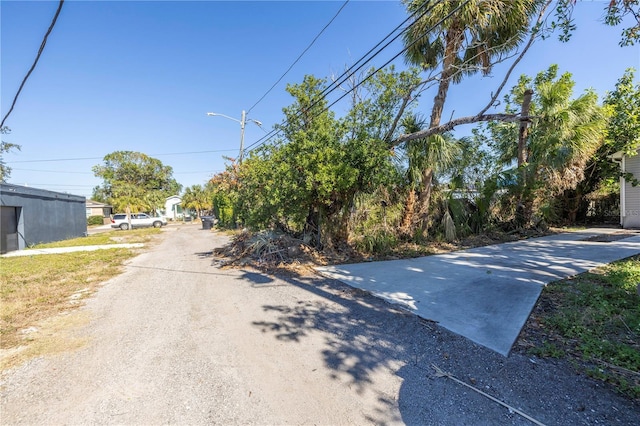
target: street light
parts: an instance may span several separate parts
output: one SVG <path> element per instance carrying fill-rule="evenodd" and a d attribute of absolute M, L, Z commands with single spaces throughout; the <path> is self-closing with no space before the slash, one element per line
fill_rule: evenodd
<path fill-rule="evenodd" d="M 247 120 L 246 116 L 246 112 L 247 111 L 243 110 L 241 115 L 241 119 L 239 120 L 235 118 L 220 113 L 208 112 L 206 116 L 218 116 L 226 118 L 240 123 L 241 127 L 240 148 L 238 163 L 241 163 L 243 158 L 244 134 L 246 121 L 250 121 L 254 123 L 259 126 L 262 126 L 262 124 L 259 120 L 249 119 Z"/>

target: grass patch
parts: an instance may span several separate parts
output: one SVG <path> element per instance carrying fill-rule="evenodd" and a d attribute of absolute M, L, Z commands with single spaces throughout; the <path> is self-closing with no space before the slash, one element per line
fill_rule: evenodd
<path fill-rule="evenodd" d="M 89 323 L 89 317 L 86 313 L 69 311 L 57 316 L 48 318 L 39 322 L 37 327 L 34 327 L 22 336 L 22 345 L 4 349 L 0 349 L 0 371 L 20 364 L 25 360 L 40 356 L 68 351 L 78 349 L 84 346 L 89 340 L 85 337 L 81 337 L 74 334 L 74 330 Z"/>
<path fill-rule="evenodd" d="M 22 343 L 21 331 L 44 319 L 77 306 L 70 298 L 76 293 L 81 294 L 80 298 L 85 297 L 92 293 L 99 284 L 120 273 L 123 262 L 133 256 L 134 252 L 128 249 L 115 249 L 85 252 L 4 258 L 0 259 L 0 300 L 2 307 L 0 318 L 0 348 L 5 349 Z"/>
<path fill-rule="evenodd" d="M 545 288 L 523 332 L 523 338 L 531 343 L 530 353 L 544 357 L 567 358 L 582 373 L 611 384 L 621 393 L 635 399 L 640 399 L 640 297 L 637 292 L 637 287 L 640 282 L 640 255 L 580 275 L 571 279 L 555 282 Z"/>
<path fill-rule="evenodd" d="M 145 243 L 150 241 L 153 236 L 163 232 L 158 228 L 151 228 L 142 228 L 125 231 L 117 230 L 116 229 L 83 237 L 48 243 L 38 244 L 30 248 L 40 249 L 45 248 L 74 247 L 77 246 L 102 245 L 125 243 Z"/>
<path fill-rule="evenodd" d="M 124 262 L 138 254 L 139 250 L 116 248 L 105 250 L 0 258 L 0 368 L 4 368 L 30 357 L 76 347 L 79 343 L 73 339 L 60 339 L 59 330 L 70 324 L 77 324 L 77 318 L 69 313 L 82 304 L 82 299 L 91 296 L 103 282 L 121 273 Z M 114 231 L 48 244 L 37 245 L 37 248 L 60 247 L 122 243 L 149 243 L 161 230 L 152 228 L 127 231 Z"/>

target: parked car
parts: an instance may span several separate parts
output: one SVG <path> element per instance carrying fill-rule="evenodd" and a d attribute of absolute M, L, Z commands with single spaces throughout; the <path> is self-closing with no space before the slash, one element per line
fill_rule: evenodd
<path fill-rule="evenodd" d="M 144 213 L 131 213 L 131 224 L 132 228 L 146 227 L 150 227 L 152 226 L 156 228 L 167 225 L 167 220 L 163 217 L 154 217 Z M 119 214 L 114 214 L 111 220 L 111 228 L 119 228 L 123 230 L 129 229 L 129 223 L 126 213 L 117 213 Z"/>

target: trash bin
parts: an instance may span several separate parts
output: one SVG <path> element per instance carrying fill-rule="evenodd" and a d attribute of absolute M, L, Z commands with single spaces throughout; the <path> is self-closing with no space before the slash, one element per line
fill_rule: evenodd
<path fill-rule="evenodd" d="M 203 216 L 202 218 L 201 216 L 202 225 L 202 229 L 207 230 L 208 230 L 212 229 L 214 222 L 214 217 L 210 216 Z"/>

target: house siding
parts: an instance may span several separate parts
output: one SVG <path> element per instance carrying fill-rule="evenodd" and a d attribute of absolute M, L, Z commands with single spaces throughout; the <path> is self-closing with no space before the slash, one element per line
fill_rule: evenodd
<path fill-rule="evenodd" d="M 622 189 L 624 192 L 624 206 L 621 206 L 621 215 L 623 228 L 640 228 L 640 186 L 634 186 L 629 182 L 625 180 L 624 181 Z M 636 179 L 640 179 L 640 155 L 636 155 L 632 157 L 625 157 L 623 166 L 625 172 L 632 173 Z"/>
<path fill-rule="evenodd" d="M 57 241 L 86 235 L 87 230 L 86 215 L 86 197 L 8 184 L 0 184 L 0 206 L 3 211 L 3 222 L 11 226 L 7 229 L 0 229 L 0 236 L 3 252 L 18 249 L 22 249 L 33 244 Z"/>
<path fill-rule="evenodd" d="M 166 199 L 165 206 L 164 215 L 170 220 L 176 220 L 182 217 L 182 209 L 180 205 L 182 199 L 178 196 L 171 196 Z"/>
<path fill-rule="evenodd" d="M 103 224 L 110 224 L 111 222 L 112 206 L 105 204 L 96 202 L 92 200 L 87 200 L 86 205 L 86 217 L 88 218 L 92 216 L 103 216 Z"/>

